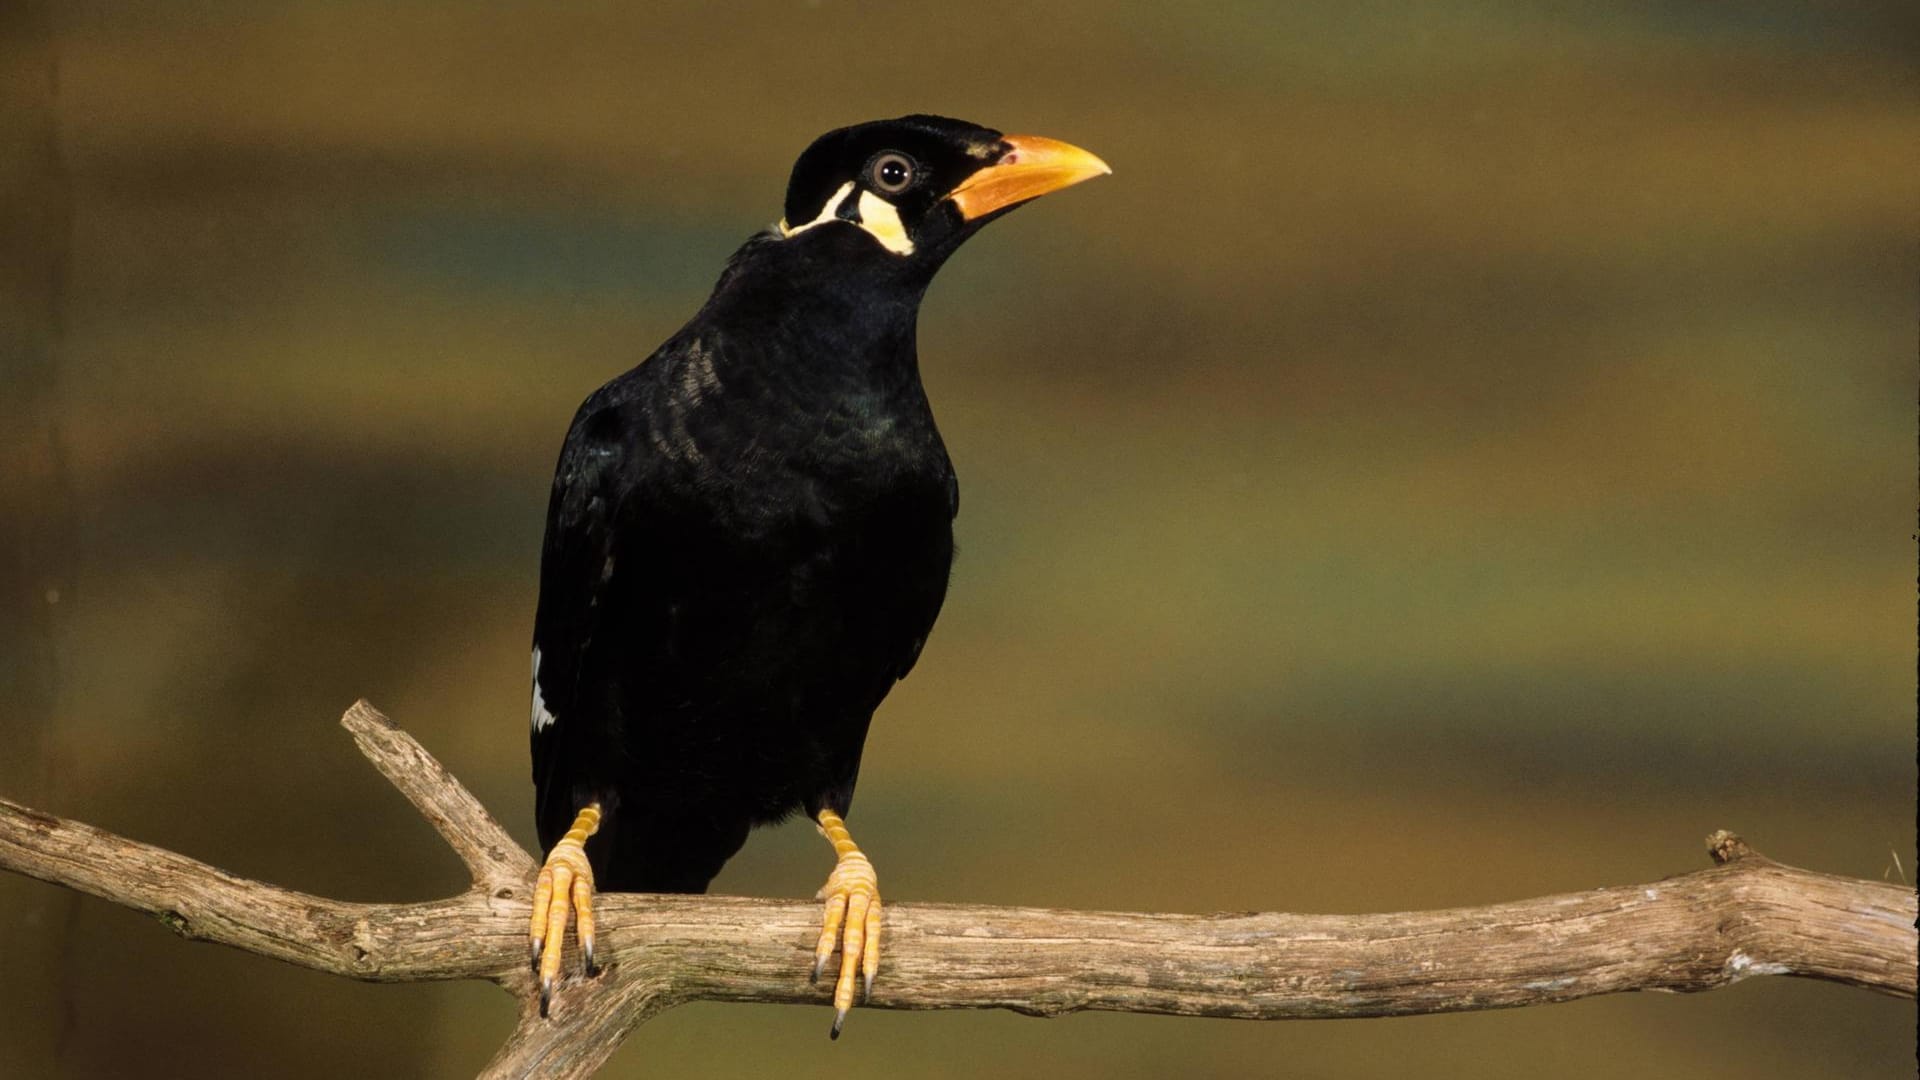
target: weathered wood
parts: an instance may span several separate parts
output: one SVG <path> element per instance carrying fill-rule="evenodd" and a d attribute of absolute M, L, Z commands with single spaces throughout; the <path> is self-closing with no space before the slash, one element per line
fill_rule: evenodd
<path fill-rule="evenodd" d="M 430 754 L 419 743 L 363 699 L 348 709 L 340 722 L 352 735 L 359 750 L 417 809 L 465 862 L 476 884 L 520 885 L 536 873 L 540 865 L 506 833 L 480 802 Z"/>
<path fill-rule="evenodd" d="M 880 1009 L 1005 1008 L 1041 1017 L 1081 1009 L 1260 1019 L 1385 1016 L 1523 1006 L 1631 990 L 1699 991 L 1758 975 L 1797 975 L 1912 999 L 1920 976 L 1920 905 L 1912 888 L 1792 869 L 1755 854 L 1729 832 L 1707 838 L 1717 866 L 1647 884 L 1614 887 L 1473 908 L 1369 915 L 1115 913 L 965 905 L 889 903 L 887 962 L 869 1005 Z M 410 904 L 348 904 L 246 880 L 180 855 L 0 800 L 0 866 L 154 914 L 178 933 L 353 978 L 394 982 L 474 978 L 492 980 L 520 998 L 521 1020 L 486 1076 L 589 1076 L 634 1028 L 659 1011 L 691 999 L 826 1004 L 831 990 L 807 982 L 821 910 L 812 901 L 610 894 L 596 902 L 604 970 L 597 979 L 569 978 L 543 1022 L 527 967 L 528 896 L 534 864 L 469 793 L 410 737 L 362 701 L 342 719 L 365 753 L 405 793 L 467 862 L 477 885 L 452 899 Z"/>

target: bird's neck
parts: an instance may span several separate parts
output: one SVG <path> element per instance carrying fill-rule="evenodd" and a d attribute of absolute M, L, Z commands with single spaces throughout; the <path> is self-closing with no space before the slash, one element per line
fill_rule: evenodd
<path fill-rule="evenodd" d="M 708 304 L 709 312 L 734 327 L 751 328 L 764 362 L 784 368 L 823 390 L 832 388 L 919 391 L 916 340 L 918 309 L 930 275 L 915 273 L 856 229 L 824 227 L 788 239 L 754 238 L 734 256 Z"/>

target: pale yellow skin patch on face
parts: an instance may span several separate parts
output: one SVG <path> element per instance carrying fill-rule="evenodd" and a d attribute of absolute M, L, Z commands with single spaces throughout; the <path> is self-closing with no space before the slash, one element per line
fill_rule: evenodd
<path fill-rule="evenodd" d="M 860 225 L 886 249 L 898 255 L 911 255 L 915 248 L 894 206 L 870 191 L 862 191 L 858 204 L 861 220 Z"/>
<path fill-rule="evenodd" d="M 894 206 L 871 191 L 860 191 L 857 204 L 861 220 L 857 224 L 890 252 L 903 256 L 913 254 L 914 246 Z M 782 237 L 790 237 L 815 227 L 838 219 L 837 213 L 854 191 L 854 183 L 843 183 L 826 201 L 817 217 L 798 226 L 790 225 L 783 218 L 777 227 Z"/>
<path fill-rule="evenodd" d="M 850 181 L 841 185 L 825 202 L 819 214 L 813 219 L 797 226 L 789 225 L 784 218 L 780 222 L 778 228 L 783 237 L 789 237 L 817 226 L 835 220 L 836 211 L 846 197 L 852 192 L 854 184 Z"/>

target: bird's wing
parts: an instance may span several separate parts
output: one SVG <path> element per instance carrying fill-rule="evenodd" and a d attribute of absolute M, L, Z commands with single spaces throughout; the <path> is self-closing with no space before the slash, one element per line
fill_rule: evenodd
<path fill-rule="evenodd" d="M 943 605 L 947 582 L 942 578 L 937 589 L 927 598 L 919 614 L 919 620 L 905 640 L 905 646 L 897 665 L 881 689 L 882 697 L 890 690 L 893 683 L 904 680 L 916 666 L 932 628 Z M 948 521 L 957 520 L 959 506 L 959 486 L 951 461 L 946 459 L 944 468 Z"/>
<path fill-rule="evenodd" d="M 551 843 L 548 831 L 564 831 L 575 810 L 572 792 L 554 781 L 564 745 L 585 736 L 579 711 L 582 671 L 602 613 L 602 599 L 610 580 L 616 543 L 616 518 L 635 477 L 645 439 L 629 428 L 638 411 L 624 406 L 618 398 L 603 392 L 593 395 L 581 407 L 570 428 L 557 467 L 547 517 L 533 645 L 533 680 L 531 708 L 533 775 L 543 845 Z"/>

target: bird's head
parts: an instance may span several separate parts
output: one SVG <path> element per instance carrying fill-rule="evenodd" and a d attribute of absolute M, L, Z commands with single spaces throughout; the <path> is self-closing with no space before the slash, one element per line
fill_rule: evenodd
<path fill-rule="evenodd" d="M 875 256 L 931 274 L 960 243 L 989 220 L 1029 200 L 1111 171 L 1096 155 L 1066 143 L 1038 136 L 1009 135 L 961 121 L 924 114 L 840 128 L 820 137 L 800 156 L 792 172 L 778 234 L 791 240 L 817 230 L 862 230 L 875 246 Z"/>

